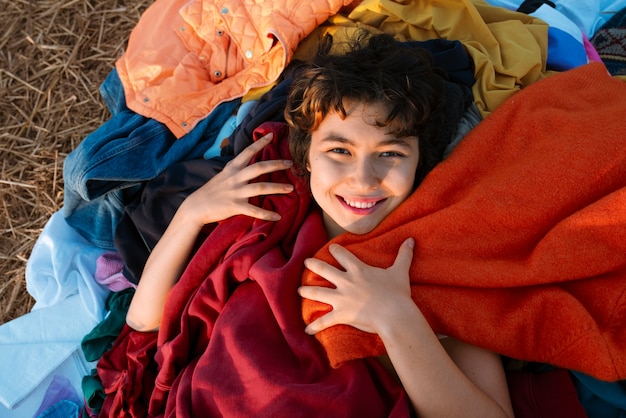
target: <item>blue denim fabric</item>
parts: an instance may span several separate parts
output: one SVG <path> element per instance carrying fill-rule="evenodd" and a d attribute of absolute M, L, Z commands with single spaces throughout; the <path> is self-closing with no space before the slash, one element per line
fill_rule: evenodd
<path fill-rule="evenodd" d="M 123 87 L 116 69 L 114 68 L 108 75 L 104 82 L 100 86 L 99 91 L 112 116 L 114 116 L 128 109 L 126 105 L 125 95 Z"/>
<path fill-rule="evenodd" d="M 214 142 L 223 125 L 238 107 L 240 100 L 234 100 L 220 105 L 188 134 L 178 140 L 161 122 L 140 115 L 126 108 L 120 80 L 116 73 L 112 71 L 100 88 L 112 113 L 111 118 L 90 134 L 69 154 L 64 163 L 64 203 L 63 212 L 67 222 L 93 244 L 101 248 L 114 249 L 114 230 L 123 213 L 125 205 L 137 196 L 145 182 L 155 177 L 173 163 L 202 157 L 204 153 Z"/>

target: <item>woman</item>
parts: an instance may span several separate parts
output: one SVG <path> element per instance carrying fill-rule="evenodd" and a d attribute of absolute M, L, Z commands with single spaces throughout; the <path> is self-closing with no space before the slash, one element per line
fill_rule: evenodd
<path fill-rule="evenodd" d="M 438 133 L 442 123 L 442 77 L 434 70 L 426 53 L 421 50 L 404 46 L 381 34 L 359 43 L 349 52 L 330 54 L 331 42 L 326 42 L 319 56 L 302 70 L 290 93 L 285 114 L 290 130 L 291 151 L 295 161 L 273 160 L 249 164 L 252 158 L 273 139 L 269 134 L 251 145 L 230 162 L 223 170 L 185 200 L 147 262 L 127 316 L 128 325 L 137 330 L 146 331 L 158 329 L 168 292 L 182 274 L 199 233 L 204 225 L 240 214 L 272 222 L 281 218 L 279 214 L 250 204 L 249 199 L 255 196 L 292 193 L 293 185 L 250 181 L 262 175 L 292 167 L 308 179 L 313 198 L 321 212 L 329 239 L 342 233 L 365 234 L 373 229 L 407 198 L 440 157 L 442 147 Z M 376 268 L 363 263 L 341 246 L 332 245 L 330 250 L 344 270 L 336 269 L 317 259 L 307 259 L 304 266 L 330 281 L 336 288 L 301 287 L 300 296 L 332 305 L 332 311 L 308 325 L 305 331 L 311 335 L 336 324 L 350 325 L 364 331 L 379 334 L 389 354 L 379 360 L 399 379 L 417 416 L 513 416 L 501 361 L 497 354 L 434 333 L 411 298 L 408 273 L 412 258 L 413 243 L 410 238 L 399 249 L 395 263 L 387 269 Z"/>

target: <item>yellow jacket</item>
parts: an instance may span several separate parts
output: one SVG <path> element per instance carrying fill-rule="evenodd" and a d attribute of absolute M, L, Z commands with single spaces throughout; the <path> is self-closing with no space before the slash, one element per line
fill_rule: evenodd
<path fill-rule="evenodd" d="M 241 97 L 252 88 L 268 85 L 276 80 L 292 57 L 300 41 L 330 16 L 353 0 L 157 0 L 144 13 L 130 35 L 127 50 L 115 64 L 122 82 L 128 107 L 137 113 L 161 121 L 179 138 L 188 132 L 220 103 Z"/>
<path fill-rule="evenodd" d="M 483 0 L 363 0 L 348 17 L 362 27 L 371 27 L 383 32 L 393 34 L 398 40 L 424 40 L 438 38 L 461 41 L 474 61 L 476 83 L 473 88 L 474 100 L 483 116 L 487 115 L 507 99 L 523 88 L 555 73 L 546 69 L 548 46 L 548 25 L 543 21 L 528 15 L 489 5 Z"/>

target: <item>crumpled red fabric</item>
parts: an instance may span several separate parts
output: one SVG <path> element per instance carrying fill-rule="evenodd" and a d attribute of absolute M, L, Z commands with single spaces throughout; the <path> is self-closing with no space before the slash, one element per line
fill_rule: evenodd
<path fill-rule="evenodd" d="M 288 171 L 265 175 L 260 181 L 291 182 L 296 191 L 288 195 L 264 196 L 255 203 L 282 213 L 279 222 L 265 222 L 243 216 L 235 217 L 219 223 L 191 260 L 188 267 L 169 295 L 162 324 L 158 333 L 139 333 L 126 328 L 111 350 L 98 362 L 98 374 L 108 395 L 101 416 L 158 417 L 224 416 L 231 417 L 322 416 L 345 417 L 409 417 L 408 401 L 400 385 L 373 359 L 350 362 L 338 369 L 330 367 L 325 351 L 315 338 L 304 333 L 305 326 L 301 313 L 301 299 L 297 293 L 303 271 L 303 260 L 317 251 L 328 239 L 319 212 L 310 208 L 311 197 L 307 184 Z M 257 138 L 270 131 L 274 132 L 274 141 L 261 152 L 260 159 L 289 158 L 287 125 L 267 122 L 254 132 Z"/>
<path fill-rule="evenodd" d="M 602 63 L 593 63 L 535 82 L 505 102 L 466 136 L 449 158 L 435 168 L 413 194 L 375 229 L 365 236 L 343 234 L 332 241 L 345 246 L 366 263 L 386 268 L 392 264 L 401 243 L 410 236 L 415 238 L 416 247 L 410 272 L 413 298 L 435 331 L 513 358 L 546 363 L 585 373 L 607 381 L 626 379 L 626 82 L 610 77 Z M 316 334 L 334 364 L 385 353 L 380 338 L 347 326 L 337 326 Z M 305 299 L 302 308 L 307 324 L 329 310 L 329 306 Z M 326 281 L 307 270 L 302 280 L 305 285 L 330 285 Z M 314 256 L 337 266 L 326 246 Z"/>

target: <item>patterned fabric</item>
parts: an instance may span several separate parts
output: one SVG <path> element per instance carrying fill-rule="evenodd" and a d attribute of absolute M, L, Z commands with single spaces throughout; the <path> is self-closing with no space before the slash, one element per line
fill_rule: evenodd
<path fill-rule="evenodd" d="M 591 40 L 591 42 L 594 46 L 605 64 L 609 72 L 613 75 L 626 75 L 626 9 L 623 9 L 617 13 L 598 30 Z"/>

